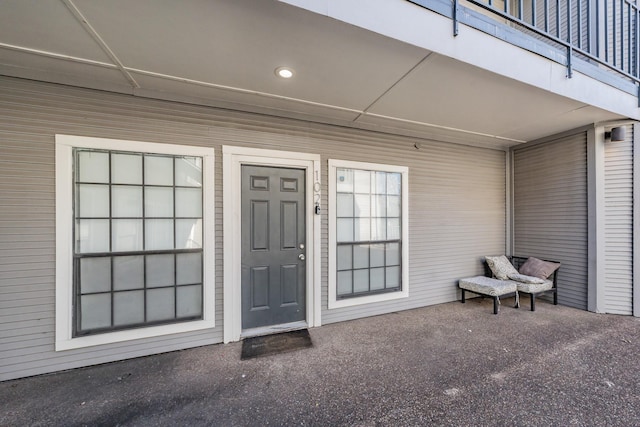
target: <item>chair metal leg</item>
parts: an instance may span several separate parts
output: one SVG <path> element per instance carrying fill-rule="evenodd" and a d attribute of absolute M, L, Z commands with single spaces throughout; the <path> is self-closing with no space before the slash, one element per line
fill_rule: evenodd
<path fill-rule="evenodd" d="M 465 290 L 463 289 L 461 289 L 461 303 L 465 303 Z"/>
<path fill-rule="evenodd" d="M 557 290 L 556 288 L 553 292 L 553 301 L 554 305 L 557 305 L 558 303 L 558 295 Z"/>
<path fill-rule="evenodd" d="M 531 300 L 531 311 L 535 311 L 535 294 L 531 293 L 533 294 L 530 294 Z"/>
<path fill-rule="evenodd" d="M 499 302 L 498 297 L 493 297 L 493 304 L 494 314 L 498 315 L 498 306 Z"/>

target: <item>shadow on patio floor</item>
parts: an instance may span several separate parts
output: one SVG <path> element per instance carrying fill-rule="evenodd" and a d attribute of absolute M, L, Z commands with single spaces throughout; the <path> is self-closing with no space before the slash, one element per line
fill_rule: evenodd
<path fill-rule="evenodd" d="M 315 346 L 294 352 L 240 361 L 241 343 L 209 346 L 42 376 L 0 383 L 0 425 L 377 425 L 640 425 L 640 322 L 637 318 L 594 314 L 540 301 L 535 312 L 528 311 L 528 298 L 523 298 L 523 308 L 513 309 L 513 299 L 503 300 L 499 315 L 492 315 L 492 301 L 469 300 L 465 305 L 456 302 L 320 327 L 309 330 Z"/>

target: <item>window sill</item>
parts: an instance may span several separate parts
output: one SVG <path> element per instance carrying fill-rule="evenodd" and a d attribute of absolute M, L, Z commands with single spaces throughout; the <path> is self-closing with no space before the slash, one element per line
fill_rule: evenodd
<path fill-rule="evenodd" d="M 389 301 L 408 297 L 408 290 L 403 290 L 401 291 L 384 293 L 380 294 L 349 298 L 337 300 L 328 299 L 328 309 L 334 309 L 354 306 L 373 303 Z"/>
<path fill-rule="evenodd" d="M 189 332 L 214 328 L 215 324 L 214 320 L 200 320 L 197 321 L 172 324 L 114 332 L 57 340 L 55 344 L 55 351 L 63 351 L 122 342 L 140 339 L 158 337 L 172 334 Z"/>

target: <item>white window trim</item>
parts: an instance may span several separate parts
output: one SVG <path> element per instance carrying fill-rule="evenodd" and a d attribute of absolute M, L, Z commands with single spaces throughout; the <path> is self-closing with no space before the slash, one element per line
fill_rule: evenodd
<path fill-rule="evenodd" d="M 402 298 L 407 298 L 409 294 L 409 259 L 408 192 L 408 167 L 329 159 L 328 163 L 329 185 L 329 231 L 328 302 L 328 309 L 335 309 L 359 305 L 389 301 Z M 402 173 L 402 215 L 401 219 L 402 229 L 402 263 L 401 267 L 402 287 L 400 291 L 392 292 L 341 299 L 337 299 L 336 278 L 337 273 L 336 256 L 337 247 L 336 230 L 336 168 L 345 168 L 387 172 Z"/>
<path fill-rule="evenodd" d="M 56 330 L 55 351 L 68 350 L 132 340 L 206 329 L 215 327 L 215 232 L 214 209 L 214 149 L 210 148 L 77 136 L 55 134 L 56 152 L 56 308 Z M 73 197 L 73 151 L 75 147 L 84 148 L 203 157 L 203 223 L 203 319 L 201 320 L 111 332 L 74 338 L 72 334 L 74 309 L 73 304 L 73 232 L 74 222 L 72 205 Z"/>
<path fill-rule="evenodd" d="M 239 237 L 241 233 L 241 192 L 241 166 L 245 164 L 300 168 L 306 170 L 306 228 L 307 286 L 306 290 L 307 304 L 306 323 L 308 327 L 316 327 L 321 325 L 321 282 L 320 269 L 321 253 L 320 248 L 321 216 L 314 214 L 314 201 L 320 199 L 320 156 L 314 154 L 229 146 L 223 146 L 223 203 L 224 229 L 224 303 L 224 343 L 239 341 L 242 335 L 241 312 L 241 242 Z"/>

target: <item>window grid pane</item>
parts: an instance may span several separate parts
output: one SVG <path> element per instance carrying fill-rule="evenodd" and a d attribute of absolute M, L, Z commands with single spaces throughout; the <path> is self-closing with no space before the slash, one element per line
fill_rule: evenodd
<path fill-rule="evenodd" d="M 339 299 L 376 293 L 397 291 L 402 288 L 401 277 L 402 195 L 402 174 L 393 172 L 375 171 L 344 168 L 336 168 L 336 192 L 335 196 L 336 210 L 337 272 L 336 294 Z"/>
<path fill-rule="evenodd" d="M 74 301 L 75 311 L 74 336 L 191 320 L 202 319 L 203 308 L 202 293 L 203 284 L 202 245 L 202 158 L 75 149 L 75 204 Z"/>

